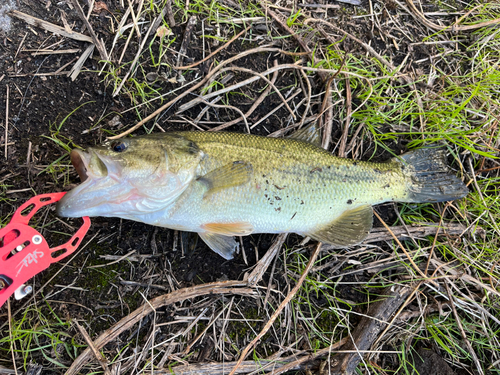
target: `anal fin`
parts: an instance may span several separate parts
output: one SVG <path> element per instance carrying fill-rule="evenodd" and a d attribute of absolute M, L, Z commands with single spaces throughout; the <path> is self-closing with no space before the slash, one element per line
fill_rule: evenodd
<path fill-rule="evenodd" d="M 232 236 L 225 236 L 213 233 L 207 232 L 199 233 L 199 235 L 209 248 L 220 255 L 224 258 L 228 260 L 233 259 L 234 255 L 239 249 L 239 245 L 236 241 Z"/>
<path fill-rule="evenodd" d="M 312 233 L 307 233 L 307 235 L 316 240 L 324 243 L 334 245 L 335 247 L 342 248 L 353 246 L 360 243 L 366 238 L 372 227 L 373 223 L 373 210 L 371 205 L 364 205 L 353 209 L 345 211 L 341 216 L 337 218 L 331 223 L 317 231 Z"/>

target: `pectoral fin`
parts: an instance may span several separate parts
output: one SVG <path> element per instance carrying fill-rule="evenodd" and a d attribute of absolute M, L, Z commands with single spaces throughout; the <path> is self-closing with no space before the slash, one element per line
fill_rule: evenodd
<path fill-rule="evenodd" d="M 234 255 L 239 249 L 239 245 L 232 236 L 225 236 L 208 232 L 203 233 L 199 233 L 199 235 L 209 248 L 220 255 L 224 258 L 228 260 L 233 259 Z"/>
<path fill-rule="evenodd" d="M 249 182 L 253 172 L 253 168 L 250 163 L 243 161 L 235 161 L 235 162 L 216 169 L 197 179 L 201 182 L 207 185 L 207 191 L 204 196 L 205 198 L 224 189 L 241 185 Z"/>
<path fill-rule="evenodd" d="M 250 223 L 246 222 L 238 222 L 236 223 L 209 223 L 201 225 L 201 228 L 208 232 L 209 232 L 226 236 L 241 236 L 248 235 L 252 233 L 254 228 Z"/>
<path fill-rule="evenodd" d="M 344 212 L 341 216 L 325 227 L 313 233 L 308 233 L 307 235 L 314 239 L 324 243 L 333 245 L 340 248 L 349 247 L 360 243 L 366 238 L 372 227 L 373 221 L 373 210 L 371 205 L 365 205 Z"/>

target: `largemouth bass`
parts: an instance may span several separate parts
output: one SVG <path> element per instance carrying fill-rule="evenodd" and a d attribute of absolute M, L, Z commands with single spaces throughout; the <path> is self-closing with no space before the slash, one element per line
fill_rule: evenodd
<path fill-rule="evenodd" d="M 65 195 L 58 204 L 57 211 L 60 216 L 67 217 L 98 216 L 123 218 L 172 229 L 197 232 L 209 247 L 226 259 L 231 259 L 239 247 L 233 236 L 243 236 L 256 233 L 273 233 L 294 232 L 340 248 L 350 247 L 363 241 L 371 230 L 373 219 L 372 205 L 390 201 L 401 202 L 437 202 L 457 199 L 465 196 L 468 191 L 463 182 L 455 176 L 448 173 L 444 150 L 422 149 L 407 153 L 383 163 L 373 163 L 335 157 L 327 151 L 304 139 L 309 138 L 305 132 L 296 135 L 294 139 L 271 138 L 252 135 L 222 132 L 169 132 L 105 142 L 84 152 L 76 149 L 69 155 L 83 182 Z"/>

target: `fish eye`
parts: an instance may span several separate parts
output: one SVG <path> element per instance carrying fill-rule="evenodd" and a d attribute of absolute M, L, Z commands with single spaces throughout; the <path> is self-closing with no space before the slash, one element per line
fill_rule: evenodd
<path fill-rule="evenodd" d="M 111 144 L 111 148 L 116 152 L 123 152 L 125 149 L 126 151 L 127 145 L 123 142 L 114 142 Z"/>

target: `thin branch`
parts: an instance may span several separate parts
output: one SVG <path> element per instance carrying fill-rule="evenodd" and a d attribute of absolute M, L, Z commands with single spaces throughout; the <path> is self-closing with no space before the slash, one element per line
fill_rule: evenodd
<path fill-rule="evenodd" d="M 321 248 L 322 243 L 318 243 L 316 247 L 312 253 L 309 261 L 301 276 L 294 287 L 276 310 L 269 319 L 261 331 L 247 346 L 242 352 L 238 361 L 236 365 L 230 373 L 229 375 L 234 375 L 238 367 L 246 357 L 251 349 L 255 346 L 260 339 L 264 336 L 281 313 L 281 312 L 288 304 L 299 290 L 303 283 L 310 270 L 314 264 L 319 253 Z"/>

